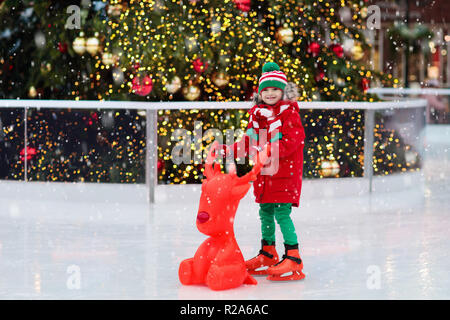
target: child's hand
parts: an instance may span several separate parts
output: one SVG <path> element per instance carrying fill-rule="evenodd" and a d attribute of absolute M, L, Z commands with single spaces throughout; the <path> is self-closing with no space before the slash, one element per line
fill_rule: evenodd
<path fill-rule="evenodd" d="M 272 116 L 273 116 L 273 111 L 269 109 L 265 108 L 257 108 L 255 111 L 255 115 L 258 117 L 263 117 L 268 118 Z"/>
<path fill-rule="evenodd" d="M 271 153 L 271 144 L 269 143 L 267 143 L 262 147 L 258 145 L 256 146 L 252 146 L 251 149 L 250 153 L 252 156 L 257 153 L 259 153 L 267 146 L 268 149 L 267 152 L 268 157 L 270 157 Z"/>

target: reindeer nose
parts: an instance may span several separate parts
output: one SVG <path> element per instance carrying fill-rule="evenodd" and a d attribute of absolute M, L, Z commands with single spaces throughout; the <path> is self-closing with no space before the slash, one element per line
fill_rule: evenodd
<path fill-rule="evenodd" d="M 210 217 L 208 213 L 206 212 L 199 212 L 197 216 L 197 219 L 199 223 L 204 223 L 209 220 L 209 216 Z"/>

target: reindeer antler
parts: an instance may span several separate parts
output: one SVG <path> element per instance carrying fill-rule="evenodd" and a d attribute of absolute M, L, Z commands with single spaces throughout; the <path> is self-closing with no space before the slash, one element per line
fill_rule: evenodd
<path fill-rule="evenodd" d="M 259 173 L 266 162 L 268 158 L 269 150 L 269 145 L 266 144 L 261 152 L 257 153 L 257 159 L 256 163 L 253 167 L 252 170 L 245 175 L 237 178 L 237 184 L 246 184 L 252 181 L 256 180 L 256 177 Z"/>
<path fill-rule="evenodd" d="M 211 146 L 207 158 L 205 162 L 205 168 L 204 173 L 207 178 L 208 179 L 212 178 L 215 175 L 219 172 L 220 172 L 220 165 L 216 163 L 213 161 L 217 158 L 217 154 L 216 150 L 218 146 L 218 141 L 215 141 Z"/>

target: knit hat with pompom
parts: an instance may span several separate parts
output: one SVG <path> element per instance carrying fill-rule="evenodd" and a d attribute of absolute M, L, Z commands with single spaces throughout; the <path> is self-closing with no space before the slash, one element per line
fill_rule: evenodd
<path fill-rule="evenodd" d="M 285 74 L 281 71 L 279 65 L 274 62 L 268 62 L 264 64 L 262 70 L 262 74 L 259 80 L 259 84 L 258 93 L 261 93 L 265 89 L 269 87 L 275 87 L 284 90 L 287 83 L 287 78 Z"/>

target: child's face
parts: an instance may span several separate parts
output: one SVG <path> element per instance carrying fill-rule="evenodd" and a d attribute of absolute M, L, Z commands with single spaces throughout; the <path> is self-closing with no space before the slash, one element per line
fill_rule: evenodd
<path fill-rule="evenodd" d="M 283 91 L 281 89 L 277 88 L 270 87 L 265 89 L 261 92 L 261 97 L 264 103 L 269 104 L 267 105 L 272 105 L 276 104 L 279 100 L 281 100 L 283 95 Z"/>

